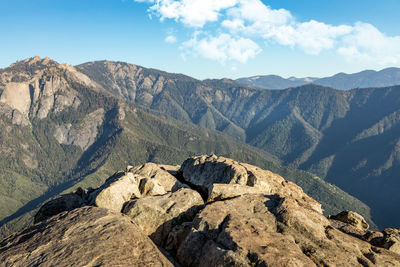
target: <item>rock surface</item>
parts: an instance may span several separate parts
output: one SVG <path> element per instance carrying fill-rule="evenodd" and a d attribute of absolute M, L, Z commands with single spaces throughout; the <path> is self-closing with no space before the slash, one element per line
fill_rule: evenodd
<path fill-rule="evenodd" d="M 360 230 L 364 231 L 368 229 L 369 227 L 368 223 L 367 223 L 363 217 L 355 212 L 351 211 L 343 211 L 338 214 L 329 216 L 329 219 L 337 220 L 342 222 L 353 226 Z"/>
<path fill-rule="evenodd" d="M 65 211 L 70 211 L 85 205 L 84 199 L 79 194 L 73 193 L 62 195 L 44 204 L 39 210 L 34 217 L 34 222 L 37 223 Z"/>
<path fill-rule="evenodd" d="M 77 265 L 104 266 L 126 265 L 183 266 L 400 266 L 400 234 L 398 229 L 386 229 L 382 232 L 366 231 L 369 227 L 361 216 L 348 210 L 328 219 L 322 213 L 321 205 L 304 193 L 300 187 L 267 170 L 221 157 L 213 155 L 189 158 L 180 168 L 149 163 L 136 167 L 128 166 L 125 172 L 121 172 L 108 179 L 104 185 L 89 193 L 83 190 L 57 198 L 43 206 L 37 216 L 43 219 L 65 210 L 69 210 L 10 237 L 0 243 L 0 261 L 13 266 L 42 263 L 62 266 L 75 261 Z M 78 207 L 82 205 L 93 205 L 105 208 L 91 207 Z M 157 250 L 157 244 L 170 261 Z M 97 254 L 102 248 L 105 254 Z"/>
<path fill-rule="evenodd" d="M 6 266 L 173 266 L 143 232 L 125 216 L 105 209 L 93 207 L 83 207 L 70 212 L 64 212 L 44 222 L 35 225 L 0 242 L 0 266 Z"/>
<path fill-rule="evenodd" d="M 386 228 L 386 230 L 385 228 L 381 234 L 379 234 L 371 235 L 369 239 L 371 244 L 375 245 L 376 246 L 384 248 L 395 253 L 400 254 L 400 229 Z"/>
<path fill-rule="evenodd" d="M 174 226 L 186 220 L 192 220 L 196 213 L 204 204 L 203 200 L 198 192 L 190 189 L 183 188 L 173 193 L 168 193 L 161 196 L 153 196 L 130 201 L 125 206 L 122 212 L 130 217 L 142 230 L 145 234 L 149 235 L 156 244 L 162 246 L 164 241 L 168 234 Z"/>
<path fill-rule="evenodd" d="M 164 165 L 160 166 L 156 164 L 152 163 L 146 163 L 146 164 L 136 167 L 129 169 L 133 174 L 138 175 L 140 180 L 139 189 L 142 197 L 145 196 L 151 196 L 160 195 L 164 194 L 168 192 L 173 192 L 181 188 L 188 187 L 180 182 L 172 175 L 167 171 L 176 169 L 176 167 Z"/>
<path fill-rule="evenodd" d="M 162 169 L 154 163 L 146 163 L 146 164 L 136 167 L 129 166 L 125 172 L 121 172 L 108 179 L 104 185 L 91 194 L 92 201 L 96 206 L 110 209 L 116 211 L 121 211 L 124 204 L 131 199 L 140 198 L 147 196 L 153 196 L 166 194 L 168 192 L 173 192 L 181 188 L 188 187 L 179 182 L 178 180 L 167 171 Z"/>

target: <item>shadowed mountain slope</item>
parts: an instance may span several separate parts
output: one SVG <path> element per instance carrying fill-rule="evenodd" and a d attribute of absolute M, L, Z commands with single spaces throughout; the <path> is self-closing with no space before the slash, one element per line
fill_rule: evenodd
<path fill-rule="evenodd" d="M 186 83 L 196 84 L 197 80 L 181 75 L 175 75 L 153 70 L 141 70 L 138 76 L 143 75 L 139 87 L 146 89 L 139 92 L 132 91 L 134 85 L 128 77 L 123 81 L 118 80 L 113 90 L 100 80 L 95 81 L 71 66 L 58 64 L 48 59 L 33 58 L 16 64 L 0 71 L 0 122 L 2 131 L 0 133 L 0 185 L 0 213 L 1 235 L 6 235 L 30 223 L 34 212 L 45 201 L 61 193 L 79 187 L 96 187 L 103 183 L 105 179 L 129 163 L 135 165 L 149 161 L 176 164 L 188 157 L 196 154 L 215 153 L 255 164 L 281 174 L 302 186 L 304 190 L 323 203 L 326 214 L 332 214 L 344 209 L 355 210 L 370 219 L 369 209 L 365 204 L 309 173 L 280 166 L 280 160 L 263 150 L 251 146 L 215 130 L 221 129 L 235 137 L 243 135 L 244 131 L 226 118 L 216 108 L 212 108 L 208 115 L 197 117 L 196 112 L 205 106 L 200 105 L 196 107 L 197 100 L 187 96 L 174 100 L 178 93 L 175 83 L 183 87 Z M 115 80 L 112 75 L 131 76 L 132 70 L 120 73 L 101 71 L 102 75 L 110 75 L 110 84 L 114 85 Z M 150 74 L 166 80 L 169 85 L 159 82 L 159 87 L 150 85 Z M 185 101 L 194 108 L 190 115 L 182 112 L 181 101 Z M 137 103 L 125 102 L 128 98 L 142 100 Z M 166 85 L 169 89 L 161 96 L 156 96 L 157 92 L 162 92 Z M 176 81 L 169 81 L 170 77 L 179 77 Z M 214 114 L 219 114 L 219 120 L 214 118 Z M 156 101 L 155 107 L 148 103 Z M 127 64 L 129 68 L 139 68 Z M 213 124 L 222 127 L 217 129 Z"/>
<path fill-rule="evenodd" d="M 311 172 L 339 186 L 344 190 L 359 197 L 373 208 L 373 215 L 380 226 L 400 225 L 400 215 L 391 211 L 397 210 L 400 202 L 396 189 L 400 184 L 397 173 L 400 161 L 398 150 L 398 138 L 400 103 L 400 86 L 343 91 L 312 84 L 284 90 L 263 90 L 243 85 L 229 79 L 200 81 L 181 75 L 169 74 L 124 63 L 103 61 L 87 63 L 76 67 L 108 91 L 132 104 L 140 105 L 167 114 L 180 121 L 196 124 L 204 128 L 216 130 L 268 152 L 279 158 L 285 164 Z"/>

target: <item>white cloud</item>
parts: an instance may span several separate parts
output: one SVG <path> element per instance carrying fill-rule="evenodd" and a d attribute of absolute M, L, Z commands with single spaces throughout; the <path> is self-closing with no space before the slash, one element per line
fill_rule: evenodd
<path fill-rule="evenodd" d="M 352 33 L 344 37 L 342 42 L 337 51 L 341 54 L 352 60 L 356 60 L 368 63 L 374 62 L 380 65 L 388 65 L 400 63 L 400 36 L 389 37 L 382 33 L 377 28 L 370 24 L 359 22 L 355 24 Z"/>
<path fill-rule="evenodd" d="M 279 44 L 291 46 L 298 46 L 308 54 L 317 55 L 324 49 L 333 49 L 339 37 L 345 36 L 353 31 L 352 27 L 344 25 L 334 26 L 312 20 L 304 23 L 298 23 L 293 26 L 281 26 L 263 35 L 275 39 Z"/>
<path fill-rule="evenodd" d="M 233 6 L 237 4 L 237 0 L 165 0 L 134 0 L 140 2 L 147 2 L 153 4 L 149 9 L 152 13 L 160 17 L 161 20 L 168 19 L 173 19 L 186 25 L 192 27 L 202 27 L 208 22 L 214 22 L 218 20 L 221 11 L 225 9 Z"/>
<path fill-rule="evenodd" d="M 173 35 L 169 35 L 165 38 L 165 42 L 170 43 L 176 43 L 177 41 L 176 37 Z"/>
<path fill-rule="evenodd" d="M 133 0 L 137 2 L 145 2 L 150 4 L 149 10 L 150 14 L 157 16 L 160 20 L 171 19 L 193 29 L 193 38 L 183 43 L 181 47 L 188 54 L 189 50 L 206 58 L 217 60 L 222 63 L 228 60 L 234 60 L 245 63 L 248 59 L 255 57 L 261 50 L 257 42 L 265 41 L 300 49 L 308 54 L 317 55 L 326 50 L 336 51 L 340 55 L 352 60 L 375 62 L 382 65 L 400 63 L 400 36 L 388 37 L 370 24 L 359 22 L 353 25 L 331 25 L 313 20 L 302 22 L 296 20 L 289 10 L 281 9 L 273 9 L 259 0 Z M 194 33 L 199 29 L 203 30 L 203 39 Z M 172 37 L 169 41 L 173 41 Z"/>
<path fill-rule="evenodd" d="M 248 59 L 253 58 L 261 51 L 260 47 L 253 41 L 249 39 L 241 37 L 235 38 L 228 34 L 221 34 L 217 36 L 206 36 L 202 38 L 198 38 L 201 33 L 197 33 L 194 34 L 193 38 L 183 43 L 181 47 L 186 53 L 195 52 L 193 53 L 198 54 L 205 58 L 216 60 L 223 64 L 229 60 L 233 60 L 238 61 L 242 63 L 246 63 Z"/>

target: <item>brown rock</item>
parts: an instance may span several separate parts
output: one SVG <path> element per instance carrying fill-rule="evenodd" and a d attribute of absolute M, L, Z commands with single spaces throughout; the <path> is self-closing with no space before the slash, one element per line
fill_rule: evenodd
<path fill-rule="evenodd" d="M 77 208 L 84 206 L 85 202 L 83 198 L 84 194 L 80 188 L 76 193 L 65 194 L 57 197 L 54 199 L 49 201 L 42 206 L 39 210 L 34 217 L 34 223 L 37 223 L 43 220 L 45 220 L 64 211 L 70 211 Z"/>
<path fill-rule="evenodd" d="M 12 235 L 0 243 L 0 266 L 127 266 L 173 266 L 150 240 L 147 236 L 143 234 L 137 226 L 130 221 L 128 217 L 105 209 L 93 207 L 83 207 L 70 212 L 64 212 L 48 220 Z"/>
<path fill-rule="evenodd" d="M 243 185 L 247 185 L 247 172 L 245 168 L 233 160 L 213 155 L 209 156 L 200 156 L 187 159 L 182 165 L 180 171 L 182 174 L 185 181 L 199 187 L 206 195 L 208 192 L 208 188 L 212 186 L 214 183 L 227 184 L 233 183 Z"/>
<path fill-rule="evenodd" d="M 127 168 L 127 172 L 121 172 L 108 179 L 105 184 L 91 194 L 92 203 L 97 206 L 120 212 L 125 203 L 131 199 L 139 198 L 147 196 L 153 196 L 166 194 L 168 192 L 175 191 L 181 188 L 188 187 L 181 183 L 167 171 L 162 169 L 157 165 L 153 163 L 148 163 L 136 167 L 128 166 Z"/>
<path fill-rule="evenodd" d="M 338 214 L 329 216 L 329 219 L 337 220 L 353 226 L 360 230 L 364 231 L 368 229 L 369 227 L 368 223 L 366 221 L 362 216 L 355 212 L 351 211 L 343 211 Z"/>
<path fill-rule="evenodd" d="M 209 156 L 200 156 L 187 159 L 182 165 L 180 171 L 185 181 L 197 187 L 207 196 L 213 184 L 234 184 L 245 185 L 258 188 L 267 194 L 279 194 L 283 196 L 295 197 L 299 201 L 318 212 L 322 212 L 321 204 L 316 201 L 304 193 L 302 189 L 293 183 L 287 181 L 280 176 L 267 170 L 263 170 L 255 166 L 237 162 L 231 159 L 213 155 Z"/>
<path fill-rule="evenodd" d="M 314 263 L 306 256 L 296 244 L 294 238 L 288 235 L 278 233 L 276 217 L 270 210 L 276 205 L 276 199 L 262 195 L 244 195 L 233 199 L 222 201 L 218 201 L 207 205 L 196 217 L 193 222 L 193 226 L 191 232 L 186 238 L 179 248 L 177 254 L 178 259 L 184 266 L 225 266 L 232 264 L 231 266 L 256 266 L 258 263 L 261 266 L 314 266 Z"/>
<path fill-rule="evenodd" d="M 400 254 L 400 231 L 399 229 L 387 228 L 386 230 L 385 228 L 383 232 L 384 236 L 384 243 L 383 247 L 393 252 Z"/>
<path fill-rule="evenodd" d="M 187 188 L 187 186 L 181 183 L 172 175 L 168 171 L 168 169 L 176 169 L 176 167 L 165 165 L 160 166 L 156 164 L 152 163 L 146 163 L 146 164 L 136 167 L 130 169 L 130 172 L 138 176 L 140 181 L 139 186 L 141 197 L 148 196 L 162 195 L 168 192 L 173 192 L 181 188 Z"/>
<path fill-rule="evenodd" d="M 236 162 L 232 160 L 214 156 L 202 156 L 187 160 L 182 166 L 180 171 L 185 180 L 208 193 L 211 201 L 196 216 L 188 234 L 186 229 L 178 233 L 186 237 L 182 243 L 175 242 L 177 258 L 180 263 L 185 266 L 223 266 L 227 265 L 242 266 L 354 266 L 400 266 L 400 258 L 386 250 L 372 247 L 369 243 L 355 237 L 354 233 L 364 234 L 365 230 L 360 230 L 351 225 L 343 224 L 344 228 L 340 231 L 332 226 L 330 221 L 323 215 L 320 203 L 309 197 L 296 185 L 286 181 L 278 175 L 251 165 Z M 257 189 L 262 192 L 255 191 L 244 193 L 248 188 Z M 357 225 L 365 227 L 361 219 Z M 351 234 L 351 230 L 355 230 L 351 236 L 346 231 Z M 240 188 L 245 189 L 240 194 Z M 221 185 L 214 183 L 226 183 Z"/>
<path fill-rule="evenodd" d="M 400 254 L 400 231 L 399 229 L 389 228 L 385 228 L 382 233 L 378 234 L 375 234 L 376 236 L 369 237 L 370 241 L 370 243 L 376 246 L 384 248 L 395 253 Z"/>
<path fill-rule="evenodd" d="M 331 226 L 332 226 L 347 234 L 354 236 L 358 238 L 361 238 L 365 240 L 365 238 L 366 232 L 349 224 L 340 221 L 329 219 Z"/>
<path fill-rule="evenodd" d="M 261 194 L 265 193 L 263 189 L 235 184 L 213 184 L 208 190 L 208 197 L 207 202 L 219 201 L 228 199 L 236 197 L 247 194 Z"/>
<path fill-rule="evenodd" d="M 161 196 L 155 196 L 147 197 L 130 201 L 126 204 L 123 210 L 123 213 L 129 216 L 142 230 L 146 234 L 151 237 L 155 243 L 162 246 L 169 233 L 175 225 L 180 224 L 186 221 L 191 221 L 197 211 L 204 203 L 199 193 L 190 189 L 184 188 L 172 193 L 171 192 Z"/>
<path fill-rule="evenodd" d="M 50 245 L 39 242 L 38 249 L 31 243 L 19 249 L 18 245 L 38 235 L 45 239 L 46 228 L 38 228 L 32 235 L 30 229 L 0 243 L 0 258 L 3 262 L 36 264 L 36 260 L 45 261 L 54 256 L 45 249 L 52 249 L 59 258 L 66 260 L 69 256 L 73 262 L 78 255 L 84 257 L 99 250 L 96 246 L 114 249 L 114 237 L 111 232 L 122 240 L 123 247 L 130 232 L 125 228 L 134 227 L 135 232 L 142 232 L 147 235 L 158 245 L 164 249 L 163 254 L 172 256 L 174 264 L 187 266 L 400 266 L 399 244 L 400 238 L 399 229 L 385 229 L 383 233 L 367 231 L 368 226 L 360 215 L 350 212 L 342 213 L 329 219 L 323 215 L 320 203 L 309 197 L 296 185 L 269 171 L 263 170 L 257 167 L 214 155 L 191 158 L 184 162 L 177 175 L 198 191 L 190 189 L 175 179 L 165 168 L 151 163 L 136 167 L 130 167 L 124 172 L 109 179 L 105 185 L 90 195 L 103 198 L 105 205 L 115 210 L 121 210 L 130 217 L 137 226 L 121 226 L 114 220 L 103 219 L 103 217 L 115 217 L 119 214 L 97 208 L 92 208 L 106 213 L 102 218 L 92 215 L 89 208 L 80 208 L 67 213 L 62 213 L 47 221 L 53 223 L 50 228 L 69 233 L 53 234 L 57 238 L 47 241 Z M 88 239 L 89 248 L 96 239 L 99 243 L 94 246 L 94 252 L 73 253 L 68 255 L 60 245 L 69 240 L 75 243 Z M 135 243 L 133 250 L 142 245 L 145 253 L 156 253 L 146 245 Z M 158 253 L 152 261 L 144 264 L 163 265 L 164 261 L 152 262 L 161 259 Z M 124 260 L 123 265 L 133 265 L 127 255 L 122 256 Z M 87 192 L 75 192 L 81 199 L 86 200 Z M 124 249 L 117 248 L 117 254 L 110 257 L 113 261 Z M 89 218 L 83 220 L 79 211 L 85 211 Z M 97 260 L 107 261 L 100 256 L 93 256 L 95 265 Z M 55 229 L 57 219 L 60 223 L 60 229 Z M 77 264 L 84 264 L 83 259 L 78 259 Z M 199 193 L 208 200 L 205 204 Z M 67 216 L 70 223 L 63 223 Z"/>

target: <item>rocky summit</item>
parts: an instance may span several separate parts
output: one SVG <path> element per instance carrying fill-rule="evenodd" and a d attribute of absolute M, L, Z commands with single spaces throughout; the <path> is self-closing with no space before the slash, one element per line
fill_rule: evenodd
<path fill-rule="evenodd" d="M 300 187 L 272 172 L 227 158 L 211 155 L 188 158 L 180 167 L 149 163 L 136 167 L 128 166 L 125 171 L 116 173 L 97 189 L 79 189 L 69 194 L 59 196 L 43 205 L 35 216 L 35 225 L 12 235 L 0 242 L 0 266 L 6 266 L 400 266 L 400 230 L 389 228 L 381 232 L 371 231 L 363 217 L 353 211 L 344 211 L 327 219 L 323 214 L 321 204 L 304 193 Z"/>

